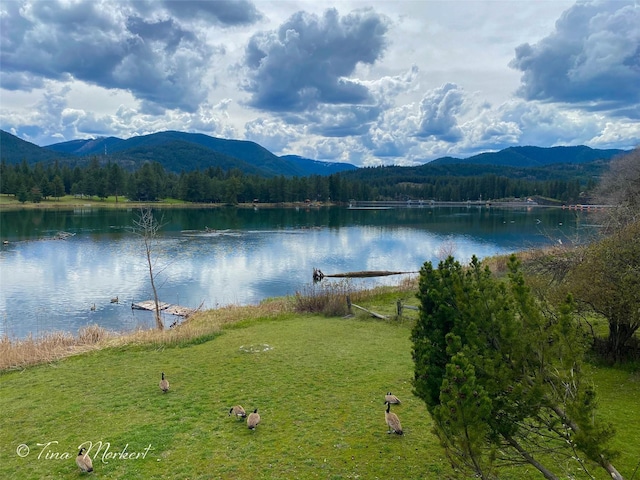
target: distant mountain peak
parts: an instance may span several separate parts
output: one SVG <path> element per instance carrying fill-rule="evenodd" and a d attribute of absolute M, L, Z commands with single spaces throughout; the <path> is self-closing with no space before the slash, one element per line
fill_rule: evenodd
<path fill-rule="evenodd" d="M 624 152 L 623 150 L 614 149 L 606 150 L 592 149 L 586 145 L 573 146 L 539 147 L 533 146 L 511 146 L 499 151 L 482 153 L 463 159 L 448 157 L 439 158 L 429 163 L 436 165 L 458 164 L 477 165 L 491 165 L 521 167 L 540 167 L 555 164 L 575 164 L 586 163 L 598 160 L 608 160 Z"/>
<path fill-rule="evenodd" d="M 2 157 L 11 163 L 18 163 L 25 157 L 30 164 L 42 161 L 51 161 L 62 158 L 74 163 L 83 162 L 86 157 L 97 157 L 120 163 L 128 168 L 134 168 L 148 161 L 157 161 L 167 170 L 177 173 L 211 167 L 219 167 L 225 170 L 237 169 L 246 173 L 267 176 L 293 176 L 326 175 L 340 171 L 356 169 L 353 165 L 333 162 L 328 163 L 302 158 L 293 159 L 277 156 L 262 146 L 250 140 L 236 140 L 219 138 L 200 133 L 190 133 L 171 130 L 146 135 L 134 136 L 125 140 L 115 137 L 99 137 L 62 142 L 42 147 L 24 141 L 3 131 L 2 142 Z"/>

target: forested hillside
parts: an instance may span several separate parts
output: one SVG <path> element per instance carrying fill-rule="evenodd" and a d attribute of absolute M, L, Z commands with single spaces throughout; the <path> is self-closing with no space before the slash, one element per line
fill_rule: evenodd
<path fill-rule="evenodd" d="M 165 170 L 178 174 L 195 170 L 219 167 L 226 171 L 236 169 L 246 174 L 253 174 L 271 177 L 281 175 L 290 176 L 304 176 L 314 174 L 326 175 L 337 172 L 355 169 L 353 165 L 336 162 L 322 162 L 295 156 L 287 156 L 279 157 L 255 142 L 217 138 L 206 135 L 173 131 L 168 131 L 133 137 L 125 140 L 113 137 L 104 137 L 95 139 L 77 140 L 39 147 L 2 131 L 2 159 L 9 164 L 16 164 L 26 160 L 29 166 L 42 161 L 46 163 L 55 161 L 72 166 L 86 167 L 94 157 L 103 165 L 109 162 L 118 164 L 125 169 L 131 171 L 138 169 L 146 162 L 158 162 Z"/>
<path fill-rule="evenodd" d="M 464 160 L 445 158 L 414 167 L 393 166 L 357 168 L 350 164 L 322 162 L 291 155 L 279 157 L 253 142 L 220 139 L 205 135 L 169 131 L 122 140 L 113 137 L 66 142 L 41 148 L 2 131 L 2 176 L 0 192 L 31 201 L 68 194 L 83 194 L 105 198 L 111 195 L 125 196 L 133 200 L 155 200 L 170 197 L 192 202 L 216 202 L 233 203 L 257 200 L 263 202 L 390 200 L 486 201 L 534 196 L 549 202 L 586 202 L 592 190 L 618 150 L 596 150 L 585 146 L 544 148 L 532 147 L 513 147 L 497 152 L 483 154 Z"/>
<path fill-rule="evenodd" d="M 60 197 L 66 194 L 96 196 L 102 198 L 110 196 L 124 196 L 131 200 L 153 201 L 168 198 L 201 203 L 226 203 L 231 204 L 256 201 L 272 203 L 317 201 L 324 202 L 348 202 L 352 200 L 433 200 L 442 201 L 495 200 L 531 197 L 544 198 L 548 201 L 575 203 L 584 202 L 596 181 L 592 179 L 583 185 L 579 179 L 567 180 L 537 180 L 533 178 L 511 178 L 493 173 L 471 176 L 433 175 L 405 181 L 403 177 L 378 177 L 374 179 L 360 178 L 353 178 L 348 172 L 329 175 L 314 175 L 303 177 L 269 177 L 246 174 L 236 169 L 226 171 L 219 167 L 180 173 L 167 172 L 158 162 L 149 162 L 132 172 L 123 168 L 117 163 L 100 164 L 96 158 L 86 167 L 52 164 L 45 168 L 40 162 L 31 168 L 25 161 L 19 165 L 0 164 L 0 193 L 15 196 L 22 202 L 33 201 L 37 202 L 49 197 Z"/>
<path fill-rule="evenodd" d="M 616 149 L 600 150 L 581 145 L 566 147 L 562 146 L 546 148 L 530 146 L 509 147 L 500 151 L 483 153 L 467 158 L 463 160 L 449 157 L 436 160 L 432 163 L 439 165 L 450 164 L 497 165 L 505 166 L 536 167 L 557 164 L 581 164 L 601 160 L 608 160 L 623 153 L 623 150 Z"/>

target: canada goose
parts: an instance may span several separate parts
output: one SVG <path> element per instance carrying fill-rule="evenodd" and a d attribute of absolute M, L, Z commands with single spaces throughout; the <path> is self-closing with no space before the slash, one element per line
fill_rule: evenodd
<path fill-rule="evenodd" d="M 246 417 L 246 413 L 244 409 L 241 405 L 234 405 L 229 411 L 229 416 L 234 415 L 238 418 L 244 418 Z"/>
<path fill-rule="evenodd" d="M 96 309 L 96 305 L 94 304 L 96 303 L 92 304 L 91 308 L 90 306 L 91 311 L 95 311 Z"/>
<path fill-rule="evenodd" d="M 390 430 L 386 433 L 395 433 L 399 435 L 403 435 L 403 432 L 400 421 L 398 417 L 394 412 L 390 412 L 390 402 L 384 402 L 387 406 L 385 413 L 385 420 Z"/>
<path fill-rule="evenodd" d="M 163 371 L 162 373 L 162 378 L 159 384 L 160 389 L 164 392 L 166 393 L 169 389 L 169 383 L 167 379 L 165 379 L 165 375 Z"/>
<path fill-rule="evenodd" d="M 78 454 L 76 458 L 76 463 L 82 472 L 92 472 L 93 470 L 92 461 L 88 454 L 84 453 L 85 449 L 84 447 L 80 449 Z"/>
<path fill-rule="evenodd" d="M 119 297 L 117 296 L 112 298 L 111 298 L 110 302 L 113 303 L 118 303 L 119 301 Z"/>
<path fill-rule="evenodd" d="M 260 421 L 260 416 L 257 412 L 258 410 L 257 408 L 251 413 L 250 413 L 247 419 L 247 425 L 249 429 L 254 430 L 259 423 Z"/>
<path fill-rule="evenodd" d="M 385 394 L 385 403 L 396 404 L 401 404 L 401 402 L 398 398 L 398 397 L 394 395 L 390 392 L 387 392 L 386 396 Z"/>

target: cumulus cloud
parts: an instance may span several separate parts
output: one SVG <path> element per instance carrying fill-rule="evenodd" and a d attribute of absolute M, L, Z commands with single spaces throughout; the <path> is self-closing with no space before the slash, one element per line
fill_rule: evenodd
<path fill-rule="evenodd" d="M 412 163 L 411 159 L 406 158 L 408 152 L 417 142 L 415 136 L 411 134 L 416 131 L 417 125 L 417 116 L 414 105 L 404 105 L 387 109 L 380 117 L 363 140 L 365 144 L 371 151 L 374 156 L 386 159 L 394 159 L 393 163 L 398 164 L 402 164 L 406 162 Z"/>
<path fill-rule="evenodd" d="M 373 121 L 377 118 L 382 110 L 377 106 L 362 106 L 356 105 L 344 106 L 324 105 L 315 112 L 310 113 L 305 116 L 305 120 L 309 125 L 308 129 L 310 133 L 326 137 L 335 137 L 358 136 L 367 133 Z"/>
<path fill-rule="evenodd" d="M 1 87 L 8 90 L 20 90 L 29 92 L 33 89 L 44 88 L 45 83 L 42 77 L 26 72 L 7 72 L 3 71 L 0 82 Z"/>
<path fill-rule="evenodd" d="M 610 110 L 632 118 L 640 118 L 640 39 L 640 4 L 634 0 L 612 1 L 579 2 L 566 11 L 556 23 L 554 32 L 533 45 L 526 43 L 518 46 L 510 66 L 523 72 L 521 83 L 518 94 L 528 100 L 582 104 L 587 108 L 603 111 Z"/>
<path fill-rule="evenodd" d="M 2 41 L 1 51 L 3 66 L 2 88 L 28 90 L 41 85 L 42 79 L 59 80 L 75 79 L 110 89 L 123 89 L 131 92 L 137 99 L 164 108 L 194 112 L 206 97 L 208 90 L 204 80 L 216 50 L 205 42 L 198 31 L 184 26 L 172 18 L 160 18 L 156 14 L 145 18 L 140 15 L 141 3 L 97 2 L 89 0 L 69 2 L 52 1 L 20 1 L 3 2 L 3 10 L 0 16 Z M 217 13 L 217 22 L 247 22 L 253 18 L 249 13 L 243 19 L 232 13 L 233 2 L 179 2 L 185 4 L 184 10 L 177 8 L 175 2 L 166 2 L 167 9 L 181 11 L 183 16 L 201 14 L 203 9 L 212 14 Z"/>
<path fill-rule="evenodd" d="M 420 105 L 420 121 L 416 136 L 423 139 L 434 139 L 452 143 L 461 139 L 462 135 L 456 116 L 461 112 L 464 101 L 464 94 L 461 88 L 456 85 L 451 83 L 447 83 L 441 87 L 430 91 L 425 94 Z"/>
<path fill-rule="evenodd" d="M 252 95 L 248 103 L 255 108 L 275 112 L 298 112 L 315 109 L 319 104 L 365 104 L 371 101 L 370 92 L 363 84 L 350 78 L 359 63 L 372 64 L 381 57 L 386 46 L 385 36 L 389 22 L 386 17 L 369 9 L 356 11 L 341 17 L 336 9 L 329 9 L 321 17 L 301 11 L 293 15 L 275 31 L 259 32 L 252 36 L 246 48 L 244 62 L 248 75 L 242 87 Z"/>
<path fill-rule="evenodd" d="M 162 3 L 169 13 L 179 19 L 192 20 L 204 20 L 224 26 L 248 25 L 253 23 L 260 19 L 262 15 L 251 1 L 243 0 L 217 0 L 213 1 L 191 0 L 164 0 Z"/>
<path fill-rule="evenodd" d="M 304 127 L 300 125 L 294 125 L 288 124 L 277 118 L 268 118 L 260 117 L 245 124 L 245 138 L 255 142 L 263 146 L 274 153 L 280 153 L 297 140 L 303 136 Z"/>
<path fill-rule="evenodd" d="M 630 148 L 640 135 L 640 6 L 637 0 L 586 1 L 510 6 L 496 18 L 494 1 L 478 0 L 464 16 L 458 6 L 423 8 L 413 1 L 369 2 L 377 8 L 349 11 L 338 2 L 268 2 L 245 0 L 0 0 L 1 128 L 40 145 L 97 135 L 127 137 L 165 130 L 198 132 L 220 137 L 252 139 L 277 154 L 291 153 L 324 160 L 345 161 L 364 166 L 387 164 L 413 165 L 446 155 L 462 158 L 479 152 L 525 144 L 545 146 L 585 144 L 595 147 Z"/>

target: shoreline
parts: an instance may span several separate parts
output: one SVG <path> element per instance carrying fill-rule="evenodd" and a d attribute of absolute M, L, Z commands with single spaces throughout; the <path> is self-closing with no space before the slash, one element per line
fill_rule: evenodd
<path fill-rule="evenodd" d="M 119 209 L 146 208 L 209 208 L 213 209 L 230 208 L 313 208 L 343 206 L 353 209 L 404 208 L 460 207 L 513 208 L 556 208 L 591 211 L 610 208 L 611 205 L 577 204 L 566 204 L 549 200 L 537 201 L 510 199 L 486 201 L 475 200 L 458 201 L 411 200 L 407 201 L 364 201 L 352 200 L 348 202 L 246 202 L 234 204 L 224 203 L 191 203 L 167 199 L 155 202 L 132 202 L 127 200 L 115 202 L 114 196 L 104 200 L 92 198 L 78 198 L 67 196 L 57 200 L 46 199 L 38 203 L 29 202 L 21 203 L 14 198 L 6 195 L 0 195 L 0 211 L 15 210 L 36 210 L 90 208 Z"/>
<path fill-rule="evenodd" d="M 558 208 L 574 210 L 596 211 L 612 207 L 612 205 L 599 205 L 586 203 L 580 204 L 569 204 L 554 200 L 540 197 L 534 197 L 523 200 L 516 198 L 508 198 L 497 200 L 440 201 L 434 200 L 351 200 L 347 202 L 337 202 L 329 201 L 263 202 L 255 201 L 232 204 L 228 203 L 191 203 L 170 198 L 152 202 L 130 201 L 120 196 L 117 203 L 113 195 L 104 199 L 77 197 L 69 195 L 55 199 L 44 199 L 39 203 L 27 202 L 21 203 L 14 197 L 3 193 L 0 197 L 0 211 L 13 210 L 36 210 L 90 208 L 119 209 L 146 208 L 209 208 L 214 209 L 229 208 L 313 208 L 342 206 L 352 209 L 426 208 L 441 207 L 529 208 Z"/>
<path fill-rule="evenodd" d="M 148 202 L 115 201 L 111 200 L 79 199 L 67 199 L 62 201 L 54 200 L 44 200 L 38 203 L 29 202 L 21 203 L 16 200 L 5 201 L 7 197 L 3 196 L 0 199 L 0 211 L 5 210 L 23 210 L 81 208 L 129 209 L 134 208 L 213 208 L 255 208 L 259 207 L 274 208 L 289 208 L 300 207 L 315 208 L 327 206 L 338 206 L 343 204 L 334 202 L 314 202 L 310 203 L 302 202 L 293 202 L 271 203 L 247 202 L 235 204 L 221 203 L 195 203 L 168 201 Z"/>

